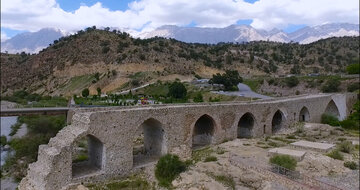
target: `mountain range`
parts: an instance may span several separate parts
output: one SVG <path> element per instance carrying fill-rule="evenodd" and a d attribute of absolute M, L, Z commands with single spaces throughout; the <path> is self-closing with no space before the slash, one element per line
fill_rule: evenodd
<path fill-rule="evenodd" d="M 269 31 L 256 29 L 248 25 L 233 25 L 223 28 L 212 28 L 190 27 L 182 27 L 171 25 L 162 26 L 150 32 L 144 32 L 136 34 L 132 34 L 133 37 L 143 39 L 158 36 L 158 37 L 173 38 L 177 40 L 189 43 L 196 43 L 215 44 L 221 42 L 225 42 L 240 43 L 254 41 L 271 41 L 288 43 L 289 42 L 297 42 L 301 44 L 306 44 L 314 42 L 318 40 L 331 37 L 352 36 L 359 36 L 359 24 L 337 23 L 332 23 L 309 27 L 309 26 L 305 27 L 290 33 L 288 33 L 278 29 L 274 29 Z M 50 44 L 55 40 L 68 34 L 64 33 L 57 29 L 49 28 L 39 30 L 38 32 L 28 32 L 19 34 L 1 43 L 1 52 L 17 53 L 23 51 L 29 53 L 36 53 Z"/>

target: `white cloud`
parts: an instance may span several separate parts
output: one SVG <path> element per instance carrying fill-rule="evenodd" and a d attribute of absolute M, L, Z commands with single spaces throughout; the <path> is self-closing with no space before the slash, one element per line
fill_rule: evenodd
<path fill-rule="evenodd" d="M 260 29 L 285 28 L 290 24 L 299 24 L 316 25 L 328 22 L 338 22 L 359 23 L 359 0 L 262 0 L 258 1 L 253 4 L 247 3 L 242 0 L 160 0 L 143 0 L 135 1 L 129 4 L 129 9 L 125 11 L 112 11 L 103 7 L 101 3 L 97 3 L 91 6 L 80 5 L 80 8 L 72 12 L 67 12 L 61 9 L 55 0 L 1 0 L 1 23 L 3 27 L 19 30 L 24 30 L 35 31 L 47 27 L 53 27 L 68 31 L 75 31 L 90 26 L 127 28 L 132 30 L 141 29 L 147 31 L 166 24 L 181 25 L 186 25 L 194 21 L 198 26 L 205 27 L 224 27 L 236 23 L 237 20 L 246 19 L 253 19 L 252 26 Z"/>
<path fill-rule="evenodd" d="M 2 31 L 1 32 L 1 42 L 3 42 L 7 40 L 8 39 L 10 38 L 6 35 L 6 33 Z"/>

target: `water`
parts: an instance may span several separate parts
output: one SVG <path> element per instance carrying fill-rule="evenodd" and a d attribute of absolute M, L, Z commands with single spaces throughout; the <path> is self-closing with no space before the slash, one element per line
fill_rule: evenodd
<path fill-rule="evenodd" d="M 9 135 L 11 131 L 11 126 L 17 122 L 17 116 L 13 116 L 15 117 L 1 117 L 1 136 L 3 135 L 7 137 L 7 140 L 11 139 Z M 3 165 L 5 160 L 6 154 L 7 156 L 7 151 L 3 151 L 1 148 L 1 165 Z"/>
<path fill-rule="evenodd" d="M 242 83 L 240 83 L 237 85 L 239 90 L 237 91 L 230 92 L 218 91 L 213 91 L 213 93 L 228 95 L 233 96 L 240 96 L 254 98 L 267 99 L 271 99 L 272 97 L 267 96 L 256 93 L 251 90 L 250 87 Z"/>

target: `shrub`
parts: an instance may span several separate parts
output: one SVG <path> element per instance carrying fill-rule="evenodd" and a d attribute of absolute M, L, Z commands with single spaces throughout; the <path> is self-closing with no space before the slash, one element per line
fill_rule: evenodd
<path fill-rule="evenodd" d="M 352 83 L 347 86 L 347 91 L 349 92 L 353 92 L 360 89 L 360 87 L 359 83 Z"/>
<path fill-rule="evenodd" d="M 166 155 L 160 158 L 156 165 L 155 170 L 155 176 L 159 182 L 159 185 L 165 187 L 169 187 L 171 186 L 171 182 L 182 172 L 186 170 L 186 164 L 180 160 L 178 156 L 169 154 Z"/>
<path fill-rule="evenodd" d="M 344 161 L 344 166 L 352 170 L 356 170 L 358 167 L 357 163 L 353 161 L 346 161 L 345 163 Z"/>
<path fill-rule="evenodd" d="M 4 135 L 3 134 L 0 138 L 0 146 L 5 146 L 7 143 L 7 137 Z"/>
<path fill-rule="evenodd" d="M 209 156 L 205 158 L 204 162 L 208 162 L 217 161 L 217 157 L 213 156 Z"/>
<path fill-rule="evenodd" d="M 340 151 L 346 153 L 351 153 L 351 152 L 354 148 L 354 147 L 350 141 L 345 141 L 338 145 Z"/>
<path fill-rule="evenodd" d="M 339 126 L 339 121 L 335 116 L 326 114 L 322 114 L 321 119 L 321 123 L 326 124 L 328 124 L 332 126 Z"/>
<path fill-rule="evenodd" d="M 297 163 L 297 162 L 293 157 L 286 155 L 276 155 L 270 158 L 270 163 L 273 164 L 283 167 L 290 170 L 295 170 Z"/>
<path fill-rule="evenodd" d="M 334 159 L 341 160 L 343 160 L 344 159 L 342 154 L 337 150 L 334 150 L 329 153 L 327 154 L 326 155 Z"/>
<path fill-rule="evenodd" d="M 291 77 L 285 78 L 285 82 L 288 87 L 291 88 L 297 86 L 299 84 L 299 80 L 296 78 L 298 77 L 292 76 Z"/>
<path fill-rule="evenodd" d="M 337 92 L 339 91 L 339 87 L 341 83 L 340 82 L 338 79 L 331 79 L 327 81 L 326 82 L 322 88 L 322 92 L 327 93 Z"/>
<path fill-rule="evenodd" d="M 202 92 L 198 92 L 194 98 L 193 99 L 194 102 L 203 102 L 203 97 L 201 93 Z"/>
<path fill-rule="evenodd" d="M 360 63 L 355 63 L 357 64 L 352 64 L 348 65 L 346 69 L 349 75 L 350 74 L 359 74 L 360 72 Z"/>

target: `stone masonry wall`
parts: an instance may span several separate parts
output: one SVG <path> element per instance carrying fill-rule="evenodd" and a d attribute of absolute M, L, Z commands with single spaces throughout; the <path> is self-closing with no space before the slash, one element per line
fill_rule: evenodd
<path fill-rule="evenodd" d="M 263 101 L 192 104 L 183 104 L 137 107 L 120 107 L 75 109 L 68 113 L 69 125 L 60 131 L 55 137 L 51 139 L 48 145 L 40 145 L 39 150 L 38 161 L 29 165 L 27 176 L 22 180 L 19 186 L 19 190 L 43 190 L 66 189 L 70 186 L 81 183 L 92 183 L 112 178 L 116 178 L 128 175 L 135 170 L 133 166 L 133 140 L 143 123 L 149 119 L 161 124 L 164 136 L 163 145 L 165 152 L 179 155 L 183 160 L 191 157 L 193 131 L 195 124 L 200 117 L 206 114 L 214 121 L 214 130 L 211 144 L 216 144 L 237 138 L 238 123 L 241 117 L 248 112 L 254 116 L 254 124 L 251 130 L 251 136 L 256 137 L 272 134 L 272 118 L 279 109 L 283 115 L 282 128 L 286 128 L 299 121 L 300 110 L 305 106 L 309 112 L 309 122 L 320 122 L 321 116 L 325 111 L 328 103 L 333 100 L 337 106 L 342 120 L 349 112 L 349 107 L 356 99 L 353 94 L 319 94 L 317 95 L 301 96 Z M 95 158 L 101 161 L 97 169 L 84 175 L 73 176 L 72 151 L 76 141 L 89 135 L 93 136 L 103 144 L 95 152 L 101 152 L 101 158 Z"/>

